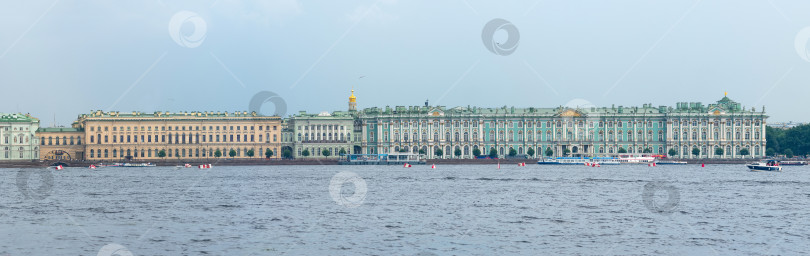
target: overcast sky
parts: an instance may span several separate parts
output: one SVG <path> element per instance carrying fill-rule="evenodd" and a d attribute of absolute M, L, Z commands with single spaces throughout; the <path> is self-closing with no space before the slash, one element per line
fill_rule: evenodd
<path fill-rule="evenodd" d="M 359 108 L 422 104 L 429 98 L 431 105 L 499 107 L 554 107 L 573 102 L 589 102 L 597 106 L 672 105 L 680 101 L 713 102 L 727 95 L 749 108 L 766 106 L 771 121 L 810 121 L 810 65 L 803 28 L 810 26 L 810 1 L 765 0 L 607 1 L 487 1 L 469 0 L 425 1 L 381 0 L 313 1 L 277 0 L 254 2 L 230 0 L 188 1 L 31 1 L 3 1 L 0 5 L 0 84 L 2 88 L 1 112 L 28 112 L 41 119 L 44 126 L 67 125 L 79 114 L 92 110 L 141 111 L 248 111 L 250 99 L 260 91 L 271 91 L 285 100 L 288 114 L 303 110 L 310 112 L 345 110 L 350 88 L 355 87 Z M 493 38 L 498 48 L 519 37 L 517 48 L 511 54 L 488 50 L 481 35 L 486 24 L 495 18 L 510 22 L 518 33 L 496 30 Z M 272 114 L 274 105 L 267 103 L 261 110 Z"/>

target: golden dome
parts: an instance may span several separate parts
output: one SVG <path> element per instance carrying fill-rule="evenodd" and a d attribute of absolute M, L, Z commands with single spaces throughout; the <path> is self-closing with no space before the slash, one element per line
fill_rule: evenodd
<path fill-rule="evenodd" d="M 349 102 L 352 103 L 356 102 L 356 98 L 353 94 L 354 90 L 351 90 L 351 96 L 349 98 Z"/>

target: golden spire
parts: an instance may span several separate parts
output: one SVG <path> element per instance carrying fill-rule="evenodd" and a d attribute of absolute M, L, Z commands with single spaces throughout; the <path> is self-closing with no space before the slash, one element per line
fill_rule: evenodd
<path fill-rule="evenodd" d="M 349 102 L 352 103 L 356 102 L 356 98 L 353 94 L 354 90 L 352 88 L 351 92 L 351 96 L 349 98 Z"/>
<path fill-rule="evenodd" d="M 727 98 L 727 94 L 728 94 L 726 90 L 725 95 Z"/>

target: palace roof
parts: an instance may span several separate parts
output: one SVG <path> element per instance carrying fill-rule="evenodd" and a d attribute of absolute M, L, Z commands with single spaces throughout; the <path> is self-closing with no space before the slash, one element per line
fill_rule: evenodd
<path fill-rule="evenodd" d="M 0 122 L 39 122 L 39 119 L 33 117 L 28 114 L 15 113 L 11 114 L 4 113 L 0 113 Z"/>

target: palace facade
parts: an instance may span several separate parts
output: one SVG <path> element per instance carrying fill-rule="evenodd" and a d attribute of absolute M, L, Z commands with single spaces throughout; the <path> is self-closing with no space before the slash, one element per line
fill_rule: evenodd
<path fill-rule="evenodd" d="M 74 160 L 105 161 L 134 160 L 185 159 L 242 158 L 263 158 L 266 150 L 278 152 L 281 144 L 281 118 L 273 116 L 259 116 L 254 113 L 240 112 L 180 112 L 176 113 L 162 112 L 147 113 L 137 112 L 126 113 L 94 111 L 88 114 L 83 114 L 73 123 L 72 129 L 46 128 L 39 134 L 43 151 L 43 160 L 62 152 L 70 153 Z M 278 158 L 278 154 L 273 155 Z"/>
<path fill-rule="evenodd" d="M 20 113 L 12 114 L 0 113 L 0 150 L 3 150 L 0 154 L 0 161 L 21 160 L 34 160 L 39 159 L 40 151 L 39 153 L 38 139 L 36 135 L 36 131 L 39 126 L 39 120 L 29 115 Z"/>
<path fill-rule="evenodd" d="M 349 112 L 343 111 L 336 111 L 331 113 L 325 112 L 318 114 L 308 114 L 303 111 L 290 117 L 285 121 L 291 135 L 293 143 L 289 143 L 292 150 L 292 156 L 296 158 L 321 158 L 329 156 L 334 157 L 352 152 L 357 141 L 357 137 L 354 132 L 354 118 Z M 328 151 L 327 155 L 323 154 Z"/>
<path fill-rule="evenodd" d="M 505 107 L 497 108 L 428 106 L 369 108 L 357 112 L 356 117 L 362 125 L 361 139 L 358 146 L 367 154 L 398 152 L 423 153 L 428 158 L 474 158 L 474 151 L 486 156 L 493 148 L 501 158 L 513 151 L 518 155 L 527 155 L 533 157 L 549 154 L 553 156 L 609 156 L 621 153 L 649 153 L 684 158 L 719 158 L 762 157 L 765 153 L 765 110 L 746 109 L 726 96 L 714 104 L 704 105 L 700 103 L 678 103 L 675 108 L 645 104 L 641 107 L 625 107 L 621 106 L 576 108 L 568 107 L 546 108 L 525 108 Z"/>
<path fill-rule="evenodd" d="M 674 107 L 645 104 L 641 106 L 526 108 L 504 107 L 495 108 L 430 106 L 427 102 L 422 106 L 373 107 L 358 110 L 353 90 L 348 103 L 348 110 L 310 114 L 302 111 L 285 119 L 275 116 L 265 116 L 244 112 L 179 112 L 129 113 L 96 111 L 80 115 L 70 128 L 42 128 L 37 131 L 38 138 L 29 133 L 36 129 L 39 120 L 31 119 L 15 129 L 8 125 L 0 130 L 7 143 L 13 138 L 33 145 L 4 145 L 8 156 L 15 149 L 22 148 L 26 157 L 38 157 L 44 160 L 78 160 L 101 161 L 177 159 L 205 159 L 230 156 L 231 151 L 235 158 L 262 158 L 268 148 L 273 152 L 272 158 L 325 158 L 348 154 L 365 154 L 408 153 L 421 154 L 426 158 L 458 158 L 469 159 L 494 152 L 500 157 L 581 156 L 589 157 L 612 156 L 622 153 L 647 153 L 682 158 L 736 158 L 765 156 L 765 130 L 767 116 L 764 109 L 748 109 L 727 97 L 708 105 L 697 102 L 681 102 Z"/>

